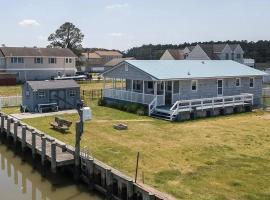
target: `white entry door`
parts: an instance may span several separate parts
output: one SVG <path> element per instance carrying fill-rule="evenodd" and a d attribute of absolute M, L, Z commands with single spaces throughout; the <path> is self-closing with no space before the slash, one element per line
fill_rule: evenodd
<path fill-rule="evenodd" d="M 223 81 L 224 80 L 221 79 L 217 80 L 217 94 L 218 96 L 222 96 L 223 94 Z"/>

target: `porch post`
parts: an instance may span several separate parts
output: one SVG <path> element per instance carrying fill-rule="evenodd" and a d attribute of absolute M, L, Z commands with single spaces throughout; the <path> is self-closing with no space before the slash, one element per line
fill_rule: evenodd
<path fill-rule="evenodd" d="M 106 78 L 104 76 L 103 83 L 103 89 L 106 89 Z"/>
<path fill-rule="evenodd" d="M 174 81 L 172 79 L 172 92 L 171 96 L 172 95 L 171 102 L 173 105 L 173 100 L 174 94 L 173 96 L 174 92 Z"/>
<path fill-rule="evenodd" d="M 157 81 L 155 81 L 154 84 L 154 96 L 157 96 Z"/>
<path fill-rule="evenodd" d="M 145 81 L 143 79 L 143 92 L 142 101 L 144 105 L 145 102 Z"/>
<path fill-rule="evenodd" d="M 166 85 L 164 80 L 163 83 L 163 103 L 165 106 L 165 98 L 166 92 L 165 94 L 165 89 Z"/>
<path fill-rule="evenodd" d="M 131 81 L 131 92 L 133 92 L 133 78 Z"/>
<path fill-rule="evenodd" d="M 121 88 L 123 91 L 124 86 L 123 88 L 123 78 L 121 78 Z"/>

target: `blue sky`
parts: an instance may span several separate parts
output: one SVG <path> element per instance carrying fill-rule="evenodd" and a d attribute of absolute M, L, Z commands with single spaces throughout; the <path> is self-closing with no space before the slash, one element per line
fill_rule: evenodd
<path fill-rule="evenodd" d="M 45 46 L 49 43 L 46 40 L 50 33 L 54 32 L 60 25 L 67 21 L 70 21 L 80 28 L 85 35 L 83 46 L 88 47 L 112 48 L 124 50 L 134 46 L 139 46 L 143 44 L 162 44 L 171 43 L 176 44 L 186 42 L 190 42 L 216 40 L 270 40 L 270 0 L 125 0 L 13 0 L 0 0 L 0 6 L 1 10 L 0 15 L 1 20 L 0 39 L 0 44 L 5 44 L 8 46 Z"/>

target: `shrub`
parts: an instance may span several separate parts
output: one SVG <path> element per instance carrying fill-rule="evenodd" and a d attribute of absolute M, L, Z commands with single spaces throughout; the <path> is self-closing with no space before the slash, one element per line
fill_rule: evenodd
<path fill-rule="evenodd" d="M 105 100 L 101 98 L 98 100 L 98 106 L 105 106 L 106 104 Z"/>
<path fill-rule="evenodd" d="M 131 113 L 136 113 L 138 108 L 138 104 L 129 104 L 127 108 L 127 111 Z"/>

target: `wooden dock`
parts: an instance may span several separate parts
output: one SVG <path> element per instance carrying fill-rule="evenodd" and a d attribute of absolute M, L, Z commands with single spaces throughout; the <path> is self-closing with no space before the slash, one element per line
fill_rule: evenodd
<path fill-rule="evenodd" d="M 15 144 L 18 142 L 20 143 L 23 153 L 27 147 L 32 151 L 32 157 L 35 158 L 36 154 L 40 154 L 41 158 L 42 165 L 44 165 L 47 160 L 51 163 L 51 170 L 55 173 L 57 167 L 72 165 L 75 163 L 74 157 L 75 151 L 73 147 L 68 146 L 64 143 L 53 138 L 33 128 L 28 125 L 24 124 L 9 116 L 0 113 L 0 133 L 12 138 Z"/>

